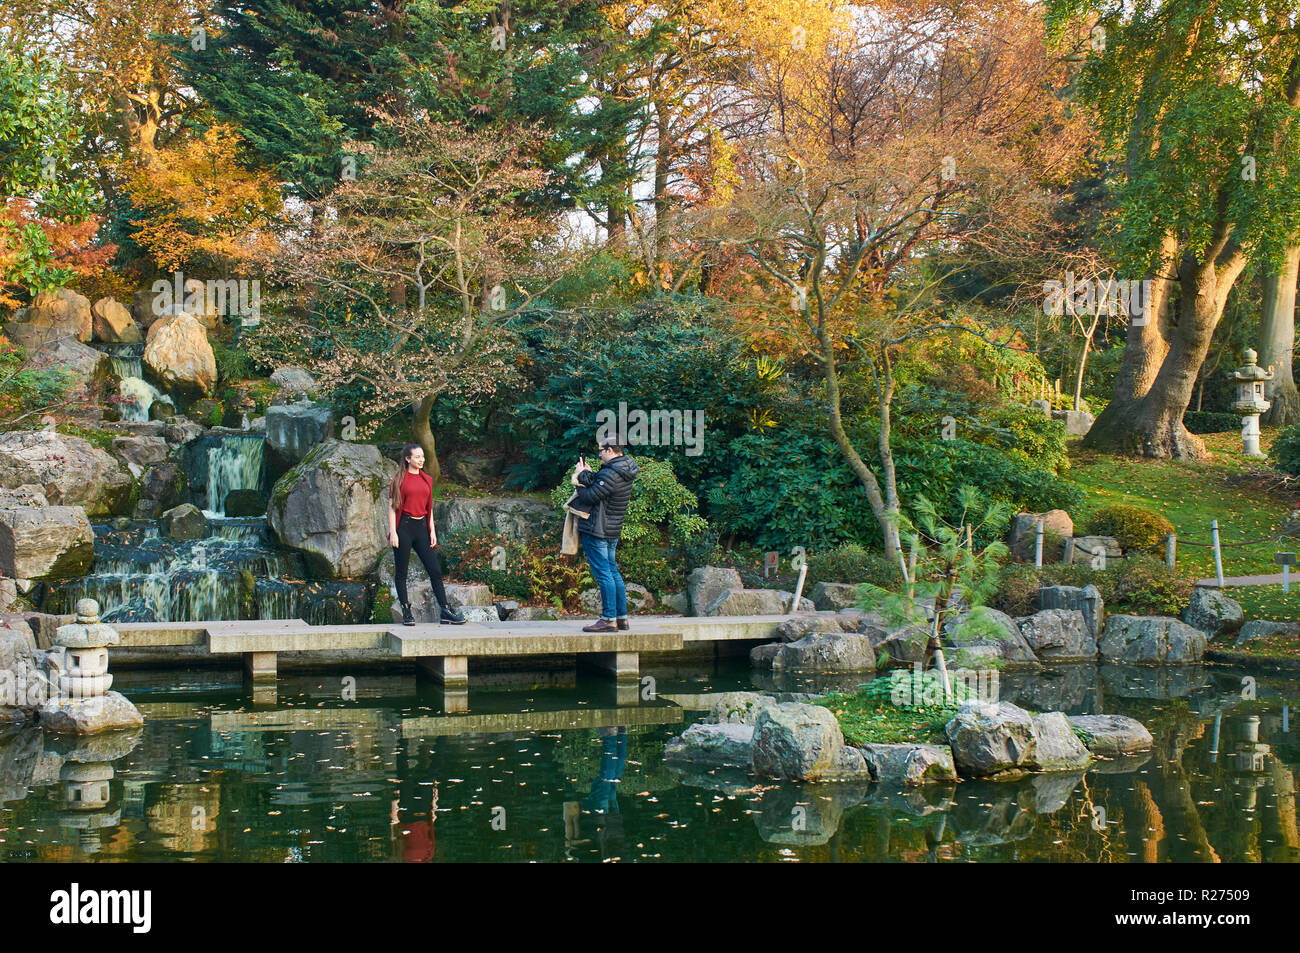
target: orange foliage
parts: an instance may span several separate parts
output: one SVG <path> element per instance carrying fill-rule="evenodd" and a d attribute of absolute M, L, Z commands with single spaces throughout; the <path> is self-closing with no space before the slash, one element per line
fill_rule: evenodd
<path fill-rule="evenodd" d="M 13 230 L 34 226 L 42 231 L 50 249 L 50 262 L 54 267 L 66 270 L 76 279 L 93 279 L 103 274 L 109 261 L 116 251 L 116 245 L 95 245 L 94 238 L 102 220 L 95 215 L 77 222 L 62 222 L 42 217 L 38 214 L 32 201 L 21 198 L 9 198 L 0 210 L 0 275 L 8 274 L 21 259 L 22 251 L 13 238 Z M 23 303 L 14 294 L 26 292 L 27 288 L 21 284 L 0 279 L 0 306 L 15 308 Z"/>
<path fill-rule="evenodd" d="M 156 161 L 136 163 L 125 176 L 125 187 L 134 206 L 145 214 L 133 222 L 135 239 L 164 271 L 207 266 L 229 272 L 266 251 L 273 243 L 270 227 L 278 219 L 282 203 L 277 184 L 269 174 L 244 167 L 237 158 L 243 140 L 230 126 L 214 125 L 201 138 L 159 152 Z"/>

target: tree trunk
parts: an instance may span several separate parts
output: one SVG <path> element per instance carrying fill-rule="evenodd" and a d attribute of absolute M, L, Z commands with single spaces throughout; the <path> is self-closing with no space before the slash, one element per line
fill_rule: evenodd
<path fill-rule="evenodd" d="M 1300 394 L 1294 381 L 1292 359 L 1295 337 L 1294 317 L 1298 274 L 1300 270 L 1300 244 L 1287 247 L 1281 272 L 1264 276 L 1260 340 L 1260 365 L 1274 368 L 1274 380 L 1265 384 L 1265 393 L 1272 406 L 1261 418 L 1262 423 L 1275 426 L 1285 426 L 1300 422 Z"/>
<path fill-rule="evenodd" d="M 1073 409 L 1078 412 L 1081 408 L 1082 396 L 1082 391 L 1087 359 L 1092 339 L 1091 333 L 1084 338 L 1082 351 L 1077 372 L 1073 402 Z M 1094 331 L 1096 326 L 1094 323 Z"/>
<path fill-rule="evenodd" d="M 1172 323 L 1172 307 L 1175 287 L 1174 260 L 1177 250 L 1176 238 L 1167 234 L 1162 244 L 1160 262 L 1146 277 L 1151 283 L 1151 298 L 1145 325 L 1135 325 L 1130 317 L 1124 357 L 1116 379 L 1111 401 L 1096 420 L 1083 441 L 1084 446 L 1092 449 L 1111 450 L 1125 449 L 1124 438 L 1128 419 L 1149 390 L 1168 352 Z"/>
<path fill-rule="evenodd" d="M 413 441 L 421 446 L 425 455 L 425 470 L 430 476 L 435 484 L 441 482 L 441 472 L 436 453 L 435 439 L 430 426 L 430 417 L 437 394 L 429 394 L 414 403 L 412 408 L 413 416 L 411 429 Z"/>
<path fill-rule="evenodd" d="M 1228 294 L 1245 264 L 1245 256 L 1227 237 L 1227 225 L 1220 232 L 1225 236 L 1205 263 L 1189 252 L 1184 254 L 1178 269 L 1179 310 L 1178 323 L 1166 340 L 1167 351 L 1147 392 L 1138 400 L 1129 401 L 1108 420 L 1104 431 L 1092 440 L 1096 424 L 1086 440 L 1088 446 L 1156 458 L 1204 459 L 1206 452 L 1204 441 L 1186 431 L 1181 418 L 1189 404 L 1201 368 L 1226 305 Z M 1139 329 L 1144 339 L 1158 322 L 1153 319 Z M 1113 403 L 1102 417 L 1111 414 Z"/>

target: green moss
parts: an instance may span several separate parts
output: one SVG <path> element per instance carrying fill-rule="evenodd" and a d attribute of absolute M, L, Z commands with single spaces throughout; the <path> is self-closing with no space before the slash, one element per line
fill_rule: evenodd
<path fill-rule="evenodd" d="M 107 452 L 111 450 L 113 439 L 117 434 L 96 430 L 69 423 L 63 423 L 56 426 L 56 431 L 66 435 L 78 437 L 86 440 L 94 446 Z"/>
<path fill-rule="evenodd" d="M 953 679 L 951 700 L 944 702 L 941 683 L 936 672 L 931 671 L 919 676 L 912 670 L 894 672 L 863 685 L 851 693 L 830 692 L 812 702 L 827 708 L 836 716 L 847 743 L 854 745 L 873 743 L 920 743 L 947 744 L 946 724 L 956 713 L 958 704 L 973 694 L 962 682 Z"/>

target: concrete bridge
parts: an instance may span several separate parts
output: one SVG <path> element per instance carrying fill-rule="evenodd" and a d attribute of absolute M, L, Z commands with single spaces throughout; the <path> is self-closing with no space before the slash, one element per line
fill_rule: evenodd
<path fill-rule="evenodd" d="M 585 620 L 475 623 L 453 626 L 430 624 L 407 626 L 389 624 L 313 626 L 300 619 L 177 623 L 123 623 L 115 625 L 122 642 L 112 652 L 113 663 L 176 664 L 215 659 L 243 659 L 246 674 L 255 684 L 274 685 L 281 660 L 299 664 L 331 665 L 357 663 L 413 662 L 444 685 L 447 692 L 464 692 L 469 686 L 470 660 L 519 659 L 570 656 L 613 677 L 616 683 L 634 690 L 639 677 L 642 654 L 682 653 L 694 649 L 711 653 L 747 650 L 747 643 L 775 639 L 777 627 L 791 615 L 710 617 L 640 616 L 633 619 L 631 630 L 607 633 L 584 633 Z"/>

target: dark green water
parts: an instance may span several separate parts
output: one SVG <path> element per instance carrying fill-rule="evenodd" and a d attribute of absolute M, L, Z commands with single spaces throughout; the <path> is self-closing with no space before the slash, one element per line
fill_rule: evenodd
<path fill-rule="evenodd" d="M 93 800 L 97 789 L 67 779 L 112 750 L 80 751 L 32 729 L 0 735 L 0 858 L 12 861 L 745 861 L 1296 861 L 1300 858 L 1295 789 L 1300 758 L 1293 682 L 1258 679 L 1256 700 L 1241 699 L 1241 675 L 1210 669 L 1158 674 L 1077 665 L 1049 675 L 1005 679 L 1000 697 L 1033 708 L 1126 713 L 1145 722 L 1157 738 L 1157 750 L 1129 764 L 1103 764 L 1084 774 L 1046 775 L 1015 782 L 971 782 L 911 791 L 877 785 L 756 785 L 751 778 L 681 777 L 662 763 L 663 744 L 703 713 L 681 709 L 661 697 L 751 687 L 754 678 L 745 665 L 653 671 L 660 699 L 619 706 L 613 688 L 598 680 L 558 678 L 560 687 L 472 690 L 466 713 L 446 713 L 439 689 L 410 675 L 358 673 L 352 701 L 339 674 L 282 677 L 274 704 L 255 704 L 233 672 L 120 672 L 117 685 L 146 713 L 140 736 L 119 738 L 105 803 L 67 804 L 72 789 Z"/>

